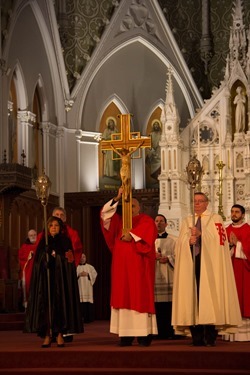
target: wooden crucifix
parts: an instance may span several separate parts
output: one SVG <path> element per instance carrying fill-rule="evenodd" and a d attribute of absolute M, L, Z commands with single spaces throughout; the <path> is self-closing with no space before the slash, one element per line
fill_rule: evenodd
<path fill-rule="evenodd" d="M 120 158 L 122 163 L 120 171 L 120 175 L 123 189 L 122 202 L 123 233 L 129 232 L 132 227 L 132 199 L 131 176 L 131 155 L 139 149 L 148 147 L 151 148 L 151 137 L 141 137 L 140 132 L 130 132 L 130 114 L 120 114 L 121 126 L 121 133 L 116 133 L 111 135 L 111 140 L 105 141 L 101 141 L 101 150 L 113 150 Z"/>

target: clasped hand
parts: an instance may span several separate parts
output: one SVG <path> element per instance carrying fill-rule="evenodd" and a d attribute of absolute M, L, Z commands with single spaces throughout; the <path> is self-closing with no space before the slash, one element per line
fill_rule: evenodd
<path fill-rule="evenodd" d="M 164 264 L 169 263 L 169 261 L 168 257 L 160 256 L 162 257 L 158 258 L 159 263 Z"/>
<path fill-rule="evenodd" d="M 80 276 L 84 277 L 88 276 L 88 272 L 82 271 L 80 274 Z"/>
<path fill-rule="evenodd" d="M 131 242 L 133 238 L 132 237 L 130 233 L 126 233 L 122 235 L 121 240 L 127 242 Z"/>
<path fill-rule="evenodd" d="M 191 230 L 191 234 L 189 242 L 191 246 L 192 245 L 196 244 L 197 238 L 201 236 L 201 232 L 198 228 L 194 226 L 195 227 L 190 228 Z"/>
<path fill-rule="evenodd" d="M 238 240 L 236 236 L 232 231 L 230 234 L 229 240 L 230 244 L 237 246 L 236 245 Z"/>

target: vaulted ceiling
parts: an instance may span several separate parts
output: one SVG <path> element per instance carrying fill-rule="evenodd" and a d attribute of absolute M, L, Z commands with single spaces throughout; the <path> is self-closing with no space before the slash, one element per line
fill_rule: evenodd
<path fill-rule="evenodd" d="M 232 12 L 234 1 L 230 0 L 158 0 L 160 6 L 172 31 L 200 92 L 203 98 L 209 98 L 214 87 L 218 87 L 220 82 L 223 78 L 228 50 L 230 27 L 232 23 Z M 61 41 L 69 85 L 72 90 L 78 77 L 83 71 L 103 33 L 120 1 L 108 0 L 89 1 L 69 0 L 65 1 L 55 0 L 55 8 L 58 22 Z M 211 46 L 209 57 L 202 56 L 202 28 L 202 1 L 208 5 L 209 42 Z M 4 39 L 16 0 L 1 1 L 1 24 L 2 40 Z M 245 25 L 250 25 L 250 0 L 242 0 L 245 19 Z"/>

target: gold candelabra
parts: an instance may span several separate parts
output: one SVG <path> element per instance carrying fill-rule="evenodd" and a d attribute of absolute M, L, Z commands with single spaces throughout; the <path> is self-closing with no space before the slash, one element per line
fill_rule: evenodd
<path fill-rule="evenodd" d="M 219 171 L 219 190 L 217 194 L 218 194 L 219 200 L 218 210 L 218 214 L 220 214 L 224 221 L 226 218 L 223 211 L 223 183 L 222 172 L 225 165 L 221 160 L 217 162 L 216 166 L 218 167 Z"/>

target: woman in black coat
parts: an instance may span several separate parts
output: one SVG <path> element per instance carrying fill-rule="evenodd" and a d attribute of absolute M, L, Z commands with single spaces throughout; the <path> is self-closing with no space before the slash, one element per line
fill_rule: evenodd
<path fill-rule="evenodd" d="M 52 216 L 48 220 L 47 224 L 48 232 L 48 246 L 46 246 L 46 241 L 44 233 L 39 243 L 35 255 L 34 263 L 31 280 L 30 293 L 26 315 L 26 331 L 31 332 L 35 332 L 44 339 L 42 347 L 47 347 L 51 346 L 52 336 L 57 338 L 57 346 L 62 347 L 64 346 L 63 334 L 79 333 L 83 332 L 83 326 L 81 314 L 78 284 L 73 254 L 71 241 L 66 235 L 62 233 L 63 223 L 60 218 Z M 49 299 L 48 294 L 50 294 L 50 304 L 51 318 L 49 318 Z M 50 288 L 47 287 L 49 282 Z"/>

